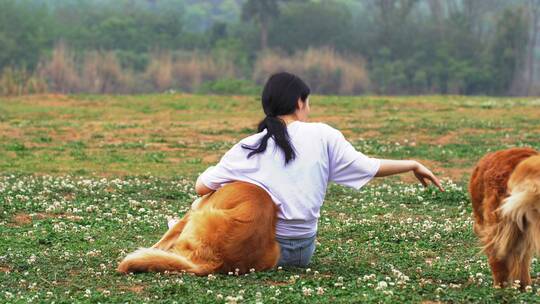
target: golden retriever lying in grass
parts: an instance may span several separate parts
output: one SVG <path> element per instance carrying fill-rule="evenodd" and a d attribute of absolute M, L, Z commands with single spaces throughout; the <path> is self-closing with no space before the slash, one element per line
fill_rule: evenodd
<path fill-rule="evenodd" d="M 495 287 L 504 286 L 518 281 L 522 288 L 531 284 L 529 271 L 532 255 L 540 252 L 540 155 L 537 151 L 527 148 L 515 148 L 488 154 L 481 159 L 474 170 L 470 182 L 469 189 L 472 201 L 475 222 L 474 230 L 481 240 L 491 268 Z"/>
<path fill-rule="evenodd" d="M 223 187 L 215 192 L 204 197 L 200 203 L 192 208 L 182 219 L 168 230 L 158 243 L 150 248 L 142 248 L 126 256 L 117 269 L 120 273 L 139 272 L 183 271 L 200 275 L 207 275 L 213 273 L 222 273 L 235 272 L 242 275 L 252 269 L 259 271 L 272 268 L 277 264 L 280 253 L 279 245 L 275 239 L 276 207 L 268 194 L 262 189 L 255 185 L 243 182 L 234 182 Z"/>

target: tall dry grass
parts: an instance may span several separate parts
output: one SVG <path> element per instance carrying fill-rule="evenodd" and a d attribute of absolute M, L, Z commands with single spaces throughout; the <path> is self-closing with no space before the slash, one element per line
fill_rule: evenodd
<path fill-rule="evenodd" d="M 16 69 L 8 67 L 1 72 L 0 77 L 0 96 L 24 95 L 31 94 L 42 93 L 47 92 L 47 84 L 44 79 L 41 78 L 34 74 L 29 72 L 25 69 Z"/>
<path fill-rule="evenodd" d="M 76 92 L 107 94 L 114 93 L 134 93 L 140 91 L 138 86 L 134 84 L 133 73 L 129 70 L 122 67 L 115 53 L 111 51 L 89 51 L 78 57 L 63 43 L 60 43 L 55 46 L 50 57 L 42 59 L 36 73 L 42 78 L 46 80 L 49 90 L 53 92 L 66 93 L 78 93 Z"/>
<path fill-rule="evenodd" d="M 131 73 L 130 73 L 123 69 L 117 57 L 113 52 L 92 51 L 85 54 L 83 61 L 79 79 L 80 81 L 79 85 L 80 91 L 88 93 L 130 93 Z"/>
<path fill-rule="evenodd" d="M 172 71 L 175 82 L 180 89 L 191 92 L 196 91 L 204 82 L 215 81 L 221 79 L 234 78 L 238 76 L 234 65 L 231 61 L 221 60 L 220 59 L 207 54 L 195 53 L 179 56 L 174 62 Z"/>
<path fill-rule="evenodd" d="M 369 80 L 364 60 L 360 57 L 346 56 L 338 53 L 331 48 L 312 49 L 289 56 L 275 51 L 262 52 L 255 63 L 252 75 L 240 75 L 239 69 L 235 67 L 233 61 L 219 55 L 197 52 L 187 52 L 155 51 L 151 53 L 145 71 L 139 72 L 122 66 L 115 52 L 109 51 L 88 51 L 77 56 L 64 43 L 59 43 L 53 50 L 50 56 L 42 59 L 35 74 L 24 72 L 5 71 L 0 78 L 0 94 L 21 94 L 46 91 L 64 93 L 76 93 L 80 92 L 100 94 L 162 92 L 172 89 L 188 92 L 196 92 L 204 83 L 227 79 L 250 78 L 262 85 L 272 73 L 283 70 L 293 72 L 307 81 L 314 92 L 322 94 L 338 94 L 347 95 L 365 93 L 369 86 Z"/>
<path fill-rule="evenodd" d="M 157 51 L 152 53 L 147 67 L 145 73 L 144 78 L 151 86 L 151 90 L 164 91 L 168 89 L 176 89 L 189 92 L 194 92 L 205 82 L 226 78 L 233 78 L 237 76 L 236 70 L 231 62 L 221 60 L 210 55 L 196 52 L 171 54 L 170 52 L 161 52 Z"/>
<path fill-rule="evenodd" d="M 156 51 L 151 54 L 149 63 L 146 69 L 145 75 L 146 77 L 153 87 L 159 91 L 163 91 L 169 89 L 174 89 L 173 80 L 173 61 L 172 56 L 170 52 L 164 52 Z"/>
<path fill-rule="evenodd" d="M 49 90 L 53 92 L 66 93 L 77 92 L 80 87 L 80 77 L 76 65 L 75 56 L 64 43 L 60 43 L 53 49 L 51 58 L 49 60 L 41 62 L 37 72 L 40 77 L 47 80 Z"/>
<path fill-rule="evenodd" d="M 298 52 L 291 56 L 286 55 L 275 51 L 268 51 L 261 54 L 256 61 L 253 74 L 253 78 L 257 83 L 261 84 L 265 82 L 269 75 L 281 71 L 288 71 L 296 74 L 307 81 L 314 92 L 325 94 L 337 94 L 348 95 L 365 93 L 369 87 L 370 83 L 367 70 L 365 66 L 365 61 L 360 57 L 342 55 L 330 48 L 315 49 L 311 48 L 304 52 Z"/>

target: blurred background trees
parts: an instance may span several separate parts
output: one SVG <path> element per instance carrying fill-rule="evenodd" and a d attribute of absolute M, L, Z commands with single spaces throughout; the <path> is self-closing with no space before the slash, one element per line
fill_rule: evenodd
<path fill-rule="evenodd" d="M 2 0 L 0 4 L 0 94 L 20 94 L 46 91 L 68 93 L 129 93 L 175 91 L 214 93 L 256 93 L 270 73 L 280 70 L 290 70 L 305 78 L 319 94 L 452 94 L 531 95 L 540 93 L 538 30 L 540 19 L 540 0 L 228 0 Z"/>

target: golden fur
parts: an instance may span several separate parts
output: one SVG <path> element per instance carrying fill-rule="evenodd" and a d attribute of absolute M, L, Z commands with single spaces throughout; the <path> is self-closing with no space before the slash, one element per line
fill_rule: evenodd
<path fill-rule="evenodd" d="M 280 249 L 275 239 L 276 207 L 268 194 L 258 186 L 243 182 L 234 182 L 223 187 L 211 194 L 206 196 L 177 223 L 168 230 L 158 243 L 150 248 L 142 248 L 126 256 L 116 270 L 122 273 L 140 272 L 184 271 L 198 275 L 207 275 L 213 273 L 222 273 L 235 272 L 242 274 L 254 269 L 258 271 L 265 270 L 275 267 L 279 259 Z"/>
<path fill-rule="evenodd" d="M 492 273 L 495 286 L 504 286 L 519 281 L 522 288 L 531 284 L 529 270 L 532 256 L 540 252 L 540 154 L 535 150 L 528 148 L 514 148 L 488 154 L 479 161 L 473 172 L 469 187 L 473 208 L 473 212 L 475 221 L 474 230 L 479 237 L 483 245 L 483 251 L 487 254 Z"/>

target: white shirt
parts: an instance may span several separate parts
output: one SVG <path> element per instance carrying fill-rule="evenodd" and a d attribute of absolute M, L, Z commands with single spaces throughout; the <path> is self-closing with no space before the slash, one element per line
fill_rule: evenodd
<path fill-rule="evenodd" d="M 302 238 L 314 236 L 317 230 L 317 222 L 320 215 L 320 209 L 324 200 L 328 184 L 332 181 L 339 184 L 359 189 L 374 177 L 380 167 L 380 159 L 370 158 L 359 152 L 345 139 L 341 132 L 323 123 L 308 123 L 295 121 L 287 125 L 290 140 L 296 152 L 296 158 L 285 165 L 284 154 L 271 137 L 265 151 L 246 158 L 250 150 L 242 148 L 242 144 L 257 146 L 260 139 L 266 134 L 266 130 L 243 139 L 229 150 L 215 167 L 208 168 L 200 177 L 201 181 L 209 188 L 215 190 L 227 183 L 234 181 L 243 181 L 255 184 L 266 190 L 278 207 L 276 234 L 281 237 L 290 238 Z"/>

